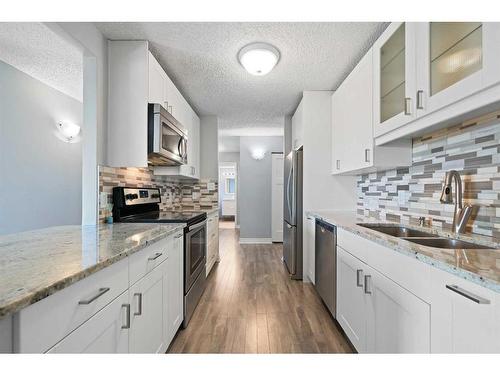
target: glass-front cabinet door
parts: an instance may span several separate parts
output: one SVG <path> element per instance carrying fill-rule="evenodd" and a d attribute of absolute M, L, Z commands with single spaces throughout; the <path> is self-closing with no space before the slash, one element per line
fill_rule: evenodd
<path fill-rule="evenodd" d="M 469 96 L 497 82 L 500 78 L 498 66 L 500 46 L 498 34 L 499 25 L 477 22 L 429 22 L 417 24 L 417 89 L 416 100 L 417 116 L 422 116 Z"/>
<path fill-rule="evenodd" d="M 391 23 L 374 45 L 373 50 L 374 55 L 373 64 L 374 74 L 373 78 L 374 116 L 374 133 L 375 137 L 395 129 L 407 123 L 415 118 L 415 29 L 413 23 Z"/>

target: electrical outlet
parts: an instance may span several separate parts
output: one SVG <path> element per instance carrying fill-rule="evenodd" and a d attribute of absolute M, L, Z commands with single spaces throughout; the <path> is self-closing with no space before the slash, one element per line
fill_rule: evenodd
<path fill-rule="evenodd" d="M 99 197 L 99 207 L 103 208 L 107 207 L 108 203 L 108 193 L 104 192 L 100 192 Z"/>
<path fill-rule="evenodd" d="M 207 189 L 208 191 L 215 190 L 215 184 L 214 182 L 210 182 L 208 183 L 207 184 Z"/>

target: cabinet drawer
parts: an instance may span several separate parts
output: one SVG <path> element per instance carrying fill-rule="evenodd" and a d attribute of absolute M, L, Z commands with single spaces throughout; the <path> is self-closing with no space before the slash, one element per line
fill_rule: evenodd
<path fill-rule="evenodd" d="M 129 286 L 134 284 L 160 264 L 167 258 L 168 250 L 173 246 L 173 237 L 178 234 L 176 233 L 171 235 L 166 238 L 159 241 L 132 255 L 129 259 Z"/>
<path fill-rule="evenodd" d="M 14 316 L 14 352 L 29 353 L 42 353 L 46 351 L 107 305 L 128 287 L 128 260 L 122 260 L 22 310 Z"/>
<path fill-rule="evenodd" d="M 127 317 L 128 296 L 128 292 L 124 292 L 104 308 L 49 350 L 48 353 L 96 353 L 100 354 L 107 353 L 128 353 L 128 335 L 129 329 L 127 326 L 128 315 Z"/>

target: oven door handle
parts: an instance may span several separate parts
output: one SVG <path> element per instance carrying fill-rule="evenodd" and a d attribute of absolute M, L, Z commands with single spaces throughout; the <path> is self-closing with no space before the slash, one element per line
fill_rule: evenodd
<path fill-rule="evenodd" d="M 189 226 L 188 231 L 191 231 L 206 225 L 206 220 L 204 220 L 204 221 L 197 224 L 196 224 Z"/>

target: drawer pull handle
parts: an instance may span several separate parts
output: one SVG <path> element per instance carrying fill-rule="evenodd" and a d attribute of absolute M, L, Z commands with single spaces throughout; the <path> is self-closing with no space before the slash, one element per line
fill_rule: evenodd
<path fill-rule="evenodd" d="M 357 272 L 357 279 L 356 283 L 357 287 L 363 287 L 363 282 L 361 280 L 363 276 L 363 271 L 362 269 L 358 269 Z"/>
<path fill-rule="evenodd" d="M 364 278 L 364 293 L 367 294 L 372 294 L 371 288 L 369 288 L 369 280 L 371 280 L 371 275 L 365 275 Z"/>
<path fill-rule="evenodd" d="M 446 285 L 446 288 L 456 293 L 473 301 L 479 304 L 490 304 L 490 301 L 465 290 L 462 288 L 456 285 Z"/>
<path fill-rule="evenodd" d="M 130 329 L 130 304 L 126 303 L 128 304 L 122 304 L 122 307 L 125 307 L 126 311 L 126 323 L 120 327 L 122 328 L 120 329 Z"/>
<path fill-rule="evenodd" d="M 84 300 L 81 300 L 77 303 L 80 305 L 87 305 L 93 302 L 100 297 L 109 291 L 111 289 L 108 287 L 104 287 L 106 288 L 100 288 L 98 292 L 92 297 L 88 299 Z"/>
<path fill-rule="evenodd" d="M 137 312 L 134 312 L 134 316 L 138 316 L 142 315 L 142 293 L 136 293 L 133 295 L 138 297 L 138 308 Z"/>
<path fill-rule="evenodd" d="M 148 258 L 148 260 L 152 261 L 157 259 L 158 258 L 164 254 L 162 253 L 157 253 L 153 256 Z"/>

